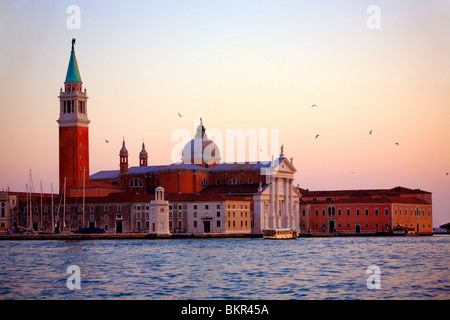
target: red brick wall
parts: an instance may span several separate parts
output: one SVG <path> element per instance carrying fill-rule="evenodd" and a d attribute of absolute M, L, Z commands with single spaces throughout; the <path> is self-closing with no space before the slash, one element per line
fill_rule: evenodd
<path fill-rule="evenodd" d="M 89 151 L 88 128 L 84 127 L 59 127 L 59 177 L 60 191 L 62 192 L 64 183 L 64 179 L 66 176 L 66 191 L 70 190 L 71 187 L 77 187 L 82 186 L 83 180 L 83 167 L 88 170 L 85 174 L 86 182 L 89 182 Z"/>

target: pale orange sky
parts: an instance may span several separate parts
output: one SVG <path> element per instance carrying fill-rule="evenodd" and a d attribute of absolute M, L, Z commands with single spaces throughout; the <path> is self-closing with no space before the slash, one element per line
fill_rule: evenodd
<path fill-rule="evenodd" d="M 134 2 L 78 1 L 0 2 L 0 35 L 3 43 L 0 51 L 1 137 L 0 187 L 23 191 L 31 168 L 36 190 L 42 180 L 45 192 L 58 183 L 58 136 L 59 88 L 63 86 L 69 58 L 71 38 L 76 37 L 76 53 L 82 79 L 88 93 L 88 113 L 90 120 L 90 160 L 91 174 L 101 170 L 118 169 L 118 154 L 124 136 L 130 156 L 130 165 L 137 165 L 143 138 L 146 142 L 150 165 L 171 163 L 171 149 L 178 143 L 170 139 L 174 130 L 185 129 L 194 134 L 194 122 L 202 117 L 206 128 L 224 132 L 228 129 L 279 130 L 286 156 L 294 158 L 296 184 L 311 190 L 386 188 L 400 185 L 409 188 L 419 188 L 433 193 L 434 227 L 450 221 L 450 150 L 448 142 L 450 138 L 450 6 L 448 1 L 354 1 L 331 1 L 138 1 Z M 80 29 L 68 29 L 66 8 L 73 3 L 80 7 Z M 381 29 L 367 29 L 368 5 L 379 5 Z"/>

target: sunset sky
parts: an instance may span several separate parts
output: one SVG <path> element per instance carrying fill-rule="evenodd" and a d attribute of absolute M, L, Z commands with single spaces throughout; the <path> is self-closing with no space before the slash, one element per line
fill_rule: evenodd
<path fill-rule="evenodd" d="M 450 222 L 450 167 L 450 1 L 434 1 L 359 1 L 242 0 L 236 1 L 9 1 L 0 0 L 0 149 L 0 188 L 25 192 L 30 168 L 36 192 L 41 180 L 45 193 L 58 186 L 58 143 L 59 91 L 64 82 L 70 55 L 71 39 L 76 38 L 75 49 L 82 80 L 89 97 L 87 107 L 90 124 L 90 173 L 119 168 L 119 151 L 125 136 L 131 166 L 137 166 L 143 140 L 149 155 L 149 165 L 170 164 L 172 150 L 181 141 L 170 139 L 176 130 L 188 130 L 193 138 L 195 127 L 201 116 L 206 129 L 225 134 L 227 129 L 260 130 L 277 130 L 287 158 L 293 157 L 296 170 L 295 185 L 312 190 L 391 188 L 397 186 L 422 189 L 433 193 L 433 226 Z M 66 22 L 74 17 L 66 11 L 71 4 L 80 7 L 79 29 L 70 29 Z M 375 16 L 367 10 L 372 4 L 379 8 L 379 28 L 369 28 L 368 24 Z"/>

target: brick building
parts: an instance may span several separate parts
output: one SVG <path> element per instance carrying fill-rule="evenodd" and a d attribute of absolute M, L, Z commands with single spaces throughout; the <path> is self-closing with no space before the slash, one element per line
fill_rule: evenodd
<path fill-rule="evenodd" d="M 410 189 L 402 187 L 396 187 L 391 189 L 361 190 L 319 191 L 311 191 L 303 189 L 298 189 L 302 195 L 300 202 L 300 221 L 302 232 L 321 233 L 366 234 L 391 233 L 394 226 L 406 226 L 412 233 L 421 234 L 432 234 L 432 204 L 431 193 L 417 189 Z"/>

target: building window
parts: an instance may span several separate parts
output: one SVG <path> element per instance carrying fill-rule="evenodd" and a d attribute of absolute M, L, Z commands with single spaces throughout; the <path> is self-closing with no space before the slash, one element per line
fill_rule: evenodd
<path fill-rule="evenodd" d="M 228 184 L 233 185 L 239 184 L 239 180 L 235 178 L 231 178 L 233 179 L 230 179 Z"/>
<path fill-rule="evenodd" d="M 359 216 L 360 214 L 360 210 L 358 207 L 356 210 L 356 216 Z"/>
<path fill-rule="evenodd" d="M 378 212 L 378 208 L 375 208 L 375 216 L 378 216 L 379 210 Z"/>
<path fill-rule="evenodd" d="M 318 209 L 315 209 L 315 216 L 318 216 Z"/>
<path fill-rule="evenodd" d="M 201 182 L 202 187 L 203 186 L 207 186 L 208 184 L 208 182 L 206 178 L 203 178 Z"/>
<path fill-rule="evenodd" d="M 134 177 L 130 182 L 129 186 L 132 187 L 136 187 L 138 188 L 143 187 L 143 183 L 141 179 L 137 177 Z"/>
<path fill-rule="evenodd" d="M 251 178 L 248 179 L 248 184 L 252 184 L 253 183 L 253 179 Z"/>
<path fill-rule="evenodd" d="M 338 209 L 338 216 L 341 216 L 341 209 Z"/>
<path fill-rule="evenodd" d="M 205 205 L 205 209 L 209 209 L 209 205 Z"/>
<path fill-rule="evenodd" d="M 218 204 L 216 208 L 219 209 L 220 209 L 220 204 Z"/>
<path fill-rule="evenodd" d="M 367 207 L 365 210 L 365 215 L 368 216 L 369 214 L 369 210 Z M 377 213 L 378 209 L 375 209 L 376 214 L 377 216 Z"/>
<path fill-rule="evenodd" d="M 325 216 L 325 209 L 322 209 L 322 216 Z"/>
<path fill-rule="evenodd" d="M 193 224 L 194 228 L 197 228 L 197 221 L 193 221 Z"/>
<path fill-rule="evenodd" d="M 220 179 L 216 179 L 216 183 L 218 186 L 221 182 L 221 180 Z"/>
<path fill-rule="evenodd" d="M 217 220 L 217 227 L 221 227 L 221 223 L 220 220 Z"/>
<path fill-rule="evenodd" d="M 108 205 L 104 206 L 104 211 L 108 211 L 108 206 L 106 206 Z"/>
<path fill-rule="evenodd" d="M 197 205 L 194 205 L 194 209 L 197 209 Z"/>
<path fill-rule="evenodd" d="M 347 213 L 347 216 L 350 216 L 350 209 L 348 208 L 346 209 Z"/>
<path fill-rule="evenodd" d="M 178 224 L 178 228 L 182 228 L 183 224 L 182 220 L 178 220 L 177 222 Z"/>
<path fill-rule="evenodd" d="M 104 216 L 104 220 L 108 220 L 108 214 L 105 214 Z"/>
<path fill-rule="evenodd" d="M 220 211 L 217 212 L 217 217 L 220 217 Z"/>
<path fill-rule="evenodd" d="M 388 216 L 389 214 L 389 209 L 387 208 L 385 208 L 385 216 Z"/>
<path fill-rule="evenodd" d="M 117 207 L 117 211 L 122 211 L 122 209 L 121 205 L 118 205 Z"/>

